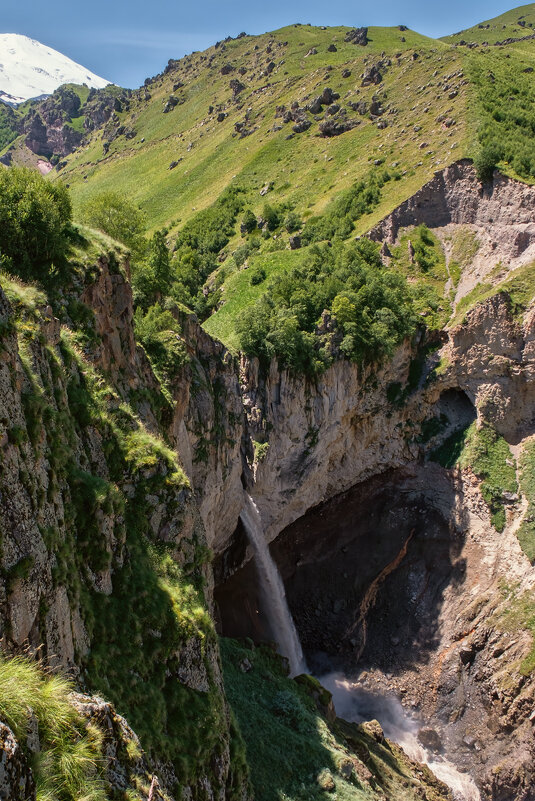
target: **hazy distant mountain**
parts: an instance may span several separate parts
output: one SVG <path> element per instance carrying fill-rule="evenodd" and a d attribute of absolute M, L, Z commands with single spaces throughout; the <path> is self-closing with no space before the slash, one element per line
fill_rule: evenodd
<path fill-rule="evenodd" d="M 13 34 L 0 34 L 0 100 L 15 105 L 27 99 L 50 94 L 63 83 L 87 84 L 89 87 L 104 88 L 109 82 L 55 50 L 23 35 Z"/>

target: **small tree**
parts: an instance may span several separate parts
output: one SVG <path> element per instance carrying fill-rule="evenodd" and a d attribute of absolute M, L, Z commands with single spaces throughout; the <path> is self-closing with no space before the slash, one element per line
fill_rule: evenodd
<path fill-rule="evenodd" d="M 251 209 L 247 209 L 244 214 L 242 219 L 241 228 L 243 233 L 248 234 L 252 233 L 257 227 L 257 220 L 254 214 Z"/>
<path fill-rule="evenodd" d="M 262 215 L 267 224 L 268 231 L 275 231 L 279 227 L 281 219 L 280 210 L 276 207 L 266 203 L 263 209 Z"/>
<path fill-rule="evenodd" d="M 491 181 L 498 162 L 503 158 L 503 150 L 495 143 L 491 143 L 483 146 L 474 160 L 474 164 L 479 178 L 482 182 Z"/>
<path fill-rule="evenodd" d="M 82 217 L 89 225 L 102 231 L 127 246 L 135 259 L 140 258 L 144 255 L 146 248 L 146 240 L 144 239 L 145 219 L 144 215 L 140 208 L 119 194 L 111 191 L 102 193 L 96 196 L 85 205 L 82 211 Z"/>
<path fill-rule="evenodd" d="M 171 285 L 172 280 L 171 259 L 169 250 L 166 243 L 167 230 L 163 229 L 155 232 L 148 245 L 148 265 L 150 270 L 154 276 L 154 282 L 156 290 L 161 297 L 168 295 Z"/>
<path fill-rule="evenodd" d="M 10 268 L 24 279 L 45 280 L 49 275 L 50 268 L 61 269 L 64 264 L 72 232 L 71 222 L 72 216 L 71 202 L 66 188 L 61 184 L 48 182 L 36 171 L 23 168 L 0 169 L 0 252 L 6 264 L 11 264 Z"/>

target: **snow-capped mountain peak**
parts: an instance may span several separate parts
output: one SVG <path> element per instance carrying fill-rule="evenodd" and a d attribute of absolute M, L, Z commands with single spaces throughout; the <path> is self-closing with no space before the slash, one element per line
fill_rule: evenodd
<path fill-rule="evenodd" d="M 63 83 L 87 84 L 89 87 L 102 88 L 110 83 L 52 48 L 28 37 L 16 34 L 0 34 L 0 100 L 14 105 L 30 98 L 50 94 Z"/>

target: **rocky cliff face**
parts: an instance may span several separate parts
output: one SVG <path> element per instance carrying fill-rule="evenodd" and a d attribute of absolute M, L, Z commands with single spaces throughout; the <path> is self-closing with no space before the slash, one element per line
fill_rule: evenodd
<path fill-rule="evenodd" d="M 369 236 L 376 241 L 394 243 L 403 228 L 423 224 L 435 230 L 444 243 L 447 257 L 451 258 L 451 241 L 457 230 L 472 230 L 477 242 L 477 248 L 463 264 L 463 271 L 455 293 L 457 301 L 473 288 L 475 284 L 486 279 L 499 265 L 501 273 L 535 260 L 535 188 L 513 181 L 496 172 L 491 183 L 481 184 L 470 161 L 462 160 L 436 173 L 434 178 L 372 229 Z"/>
<path fill-rule="evenodd" d="M 260 376 L 256 363 L 241 362 L 241 382 L 250 438 L 256 443 L 251 488 L 285 578 L 292 608 L 309 654 L 319 648 L 341 667 L 373 666 L 369 687 L 387 693 L 394 688 L 440 732 L 457 764 L 474 772 L 485 799 L 532 798 L 534 679 L 520 668 L 529 657 L 532 641 L 526 618 L 519 624 L 521 604 L 532 603 L 535 574 L 515 535 L 527 513 L 528 497 L 504 491 L 505 531 L 497 535 L 481 490 L 482 482 L 469 468 L 453 473 L 426 462 L 427 455 L 472 421 L 496 431 L 508 445 L 508 463 L 513 466 L 531 442 L 533 431 L 533 309 L 530 305 L 522 316 L 506 291 L 500 291 L 475 306 L 433 346 L 430 342 L 405 344 L 388 365 L 369 370 L 338 361 L 315 382 L 303 382 L 273 365 L 267 376 Z M 493 186 L 481 187 L 471 166 L 462 162 L 444 171 L 373 231 L 374 238 L 394 241 L 403 227 L 426 222 L 446 244 L 461 230 L 471 230 L 479 240 L 461 275 L 456 300 L 460 300 L 483 273 L 490 285 L 534 258 L 534 190 L 496 175 Z M 255 613 L 259 602 L 243 532 L 239 527 L 215 567 L 223 625 L 239 633 L 266 636 Z M 350 512 L 341 493 L 355 485 L 359 498 Z M 402 633 L 408 621 L 421 621 L 422 630 Z M 330 498 L 339 504 L 340 516 L 320 503 Z M 318 516 L 301 517 L 320 502 Z"/>
<path fill-rule="evenodd" d="M 198 500 L 199 508 L 206 530 L 209 545 L 216 551 L 223 550 L 236 526 L 243 503 L 242 473 L 247 470 L 246 454 L 249 449 L 247 438 L 247 422 L 240 389 L 238 363 L 224 347 L 209 336 L 191 316 L 179 315 L 190 361 L 175 382 L 173 390 L 174 411 L 170 432 Z"/>
<path fill-rule="evenodd" d="M 230 719 L 223 692 L 217 643 L 208 611 L 211 606 L 211 576 L 205 530 L 187 479 L 176 457 L 158 435 L 156 417 L 139 390 L 142 385 L 146 393 L 159 385 L 143 352 L 136 348 L 133 338 L 131 293 L 124 269 L 113 254 L 102 256 L 82 287 L 72 287 L 74 307 L 86 309 L 76 339 L 65 309 L 63 326 L 39 293 L 10 280 L 0 294 L 1 349 L 0 354 L 0 513 L 2 520 L 0 602 L 0 635 L 6 649 L 13 654 L 30 648 L 52 667 L 69 670 L 81 685 L 113 698 L 140 732 L 152 766 L 170 798 L 180 786 L 179 798 L 227 798 L 227 788 L 233 787 L 237 797 L 248 796 L 246 777 L 235 773 L 230 756 Z M 10 745 L 8 731 L 4 755 L 10 765 L 16 763 L 17 743 Z M 196 750 L 194 762 L 177 758 L 182 748 Z M 210 728 L 196 746 L 201 721 Z M 17 786 L 26 779 L 22 769 L 12 777 Z M 165 748 L 152 738 L 164 734 Z M 181 749 L 171 745 L 180 736 Z M 139 415 L 146 409 L 146 426 Z M 137 677 L 125 685 L 126 675 Z"/>

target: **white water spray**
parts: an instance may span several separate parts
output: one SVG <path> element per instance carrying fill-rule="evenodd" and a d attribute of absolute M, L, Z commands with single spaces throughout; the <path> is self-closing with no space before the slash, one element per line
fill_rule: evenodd
<path fill-rule="evenodd" d="M 279 652 L 289 660 L 290 670 L 290 675 L 295 676 L 301 673 L 307 672 L 307 668 L 298 634 L 288 606 L 283 582 L 276 565 L 271 556 L 268 545 L 264 536 L 261 518 L 258 508 L 250 495 L 246 493 L 244 507 L 240 515 L 253 551 L 260 581 L 260 589 L 273 635 L 277 640 Z"/>
<path fill-rule="evenodd" d="M 432 753 L 419 742 L 417 735 L 421 725 L 403 709 L 402 705 L 396 698 L 379 695 L 362 689 L 357 682 L 350 681 L 343 674 L 334 673 L 320 678 L 321 684 L 332 692 L 334 703 L 338 714 L 349 721 L 358 723 L 375 718 L 379 721 L 387 738 L 397 743 L 411 759 L 427 765 L 439 780 L 449 786 L 456 801 L 480 801 L 480 793 L 472 778 L 466 773 L 460 771 L 442 755 Z"/>

